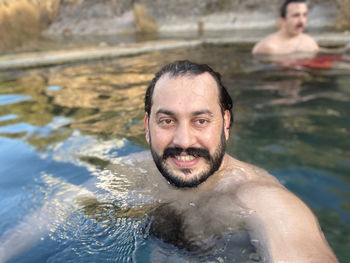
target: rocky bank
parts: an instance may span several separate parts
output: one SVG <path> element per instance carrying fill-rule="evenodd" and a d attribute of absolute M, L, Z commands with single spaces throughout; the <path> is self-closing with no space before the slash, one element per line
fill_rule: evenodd
<path fill-rule="evenodd" d="M 169 1 L 159 0 L 66 0 L 61 2 L 58 14 L 49 27 L 43 32 L 47 35 L 108 35 L 123 34 L 133 32 L 156 32 L 160 33 L 179 32 L 195 32 L 243 29 L 261 29 L 275 27 L 280 5 L 284 1 L 278 0 L 182 0 L 173 0 Z M 335 25 L 339 6 L 336 1 L 319 0 L 310 2 L 310 28 L 317 28 Z"/>
<path fill-rule="evenodd" d="M 269 32 L 276 29 L 280 5 L 284 0 L 102 0 L 0 0 L 0 34 L 2 38 L 0 42 L 0 69 L 56 64 L 79 60 L 95 59 L 125 55 L 131 55 L 154 50 L 199 45 L 205 43 L 211 44 L 224 43 L 242 43 L 253 44 Z M 341 20 L 342 10 L 350 10 L 350 0 L 314 0 L 309 3 L 309 31 L 321 45 L 340 45 L 350 42 L 350 33 L 346 30 L 334 30 Z M 143 42 L 138 44 L 134 42 Z"/>

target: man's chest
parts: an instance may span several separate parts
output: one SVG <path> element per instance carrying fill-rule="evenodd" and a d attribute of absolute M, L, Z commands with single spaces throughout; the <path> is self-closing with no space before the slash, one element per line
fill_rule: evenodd
<path fill-rule="evenodd" d="M 161 239 L 166 243 L 170 243 L 180 248 L 184 248 L 191 251 L 209 249 L 214 246 L 220 240 L 224 237 L 230 237 L 230 241 L 234 237 L 236 243 L 244 246 L 250 244 L 248 233 L 244 226 L 245 212 L 240 208 L 230 204 L 220 202 L 212 205 L 210 199 L 203 202 L 189 202 L 188 204 L 170 203 L 162 204 L 152 211 L 151 216 L 151 225 L 150 230 L 151 234 Z"/>

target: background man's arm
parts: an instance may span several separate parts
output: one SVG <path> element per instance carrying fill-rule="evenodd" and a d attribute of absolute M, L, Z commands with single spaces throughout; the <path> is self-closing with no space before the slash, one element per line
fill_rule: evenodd
<path fill-rule="evenodd" d="M 282 187 L 271 186 L 251 186 L 240 192 L 240 197 L 245 204 L 251 209 L 255 211 L 252 216 L 248 221 L 248 227 L 251 231 L 253 244 L 257 246 L 258 252 L 267 259 L 268 262 L 296 262 L 300 263 L 307 262 L 327 263 L 338 262 L 334 254 L 328 244 L 320 228 L 316 218 L 308 207 L 297 197 Z"/>

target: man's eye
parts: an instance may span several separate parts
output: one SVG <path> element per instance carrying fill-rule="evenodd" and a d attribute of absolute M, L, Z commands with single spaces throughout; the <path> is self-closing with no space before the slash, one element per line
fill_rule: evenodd
<path fill-rule="evenodd" d="M 207 124 L 208 122 L 208 120 L 204 119 L 200 119 L 196 120 L 196 122 L 197 124 L 202 126 L 203 125 Z"/>
<path fill-rule="evenodd" d="M 160 120 L 160 123 L 164 125 L 169 125 L 173 123 L 173 120 L 171 119 L 164 119 Z"/>

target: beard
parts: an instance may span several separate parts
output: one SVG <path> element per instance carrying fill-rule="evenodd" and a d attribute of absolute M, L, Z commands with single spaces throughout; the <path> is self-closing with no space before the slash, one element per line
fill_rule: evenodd
<path fill-rule="evenodd" d="M 219 169 L 221 165 L 223 158 L 225 154 L 226 146 L 226 142 L 225 135 L 223 129 L 221 136 L 220 142 L 218 146 L 217 146 L 213 155 L 205 148 L 200 148 L 192 147 L 185 149 L 178 147 L 167 147 L 164 151 L 162 155 L 158 155 L 154 150 L 152 146 L 152 141 L 150 136 L 150 146 L 153 159 L 158 169 L 165 179 L 171 184 L 176 187 L 182 188 L 185 187 L 196 187 L 205 181 Z M 208 168 L 203 171 L 199 172 L 197 175 L 190 179 L 186 179 L 182 177 L 178 176 L 170 171 L 166 164 L 167 159 L 181 154 L 182 153 L 186 153 L 195 157 L 200 157 L 204 159 L 208 165 Z M 192 174 L 192 169 L 188 168 L 183 168 L 179 170 L 184 174 Z"/>

